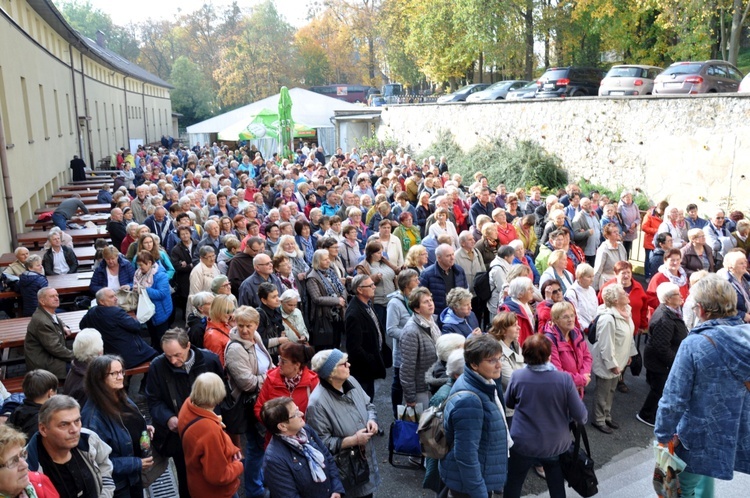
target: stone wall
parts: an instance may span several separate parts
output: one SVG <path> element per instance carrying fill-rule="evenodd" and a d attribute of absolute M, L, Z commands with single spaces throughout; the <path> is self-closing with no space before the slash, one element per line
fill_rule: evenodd
<path fill-rule="evenodd" d="M 481 141 L 498 137 L 506 141 L 531 140 L 560 158 L 571 179 L 583 178 L 610 187 L 640 187 L 655 203 L 665 198 L 682 206 L 695 201 L 704 211 L 715 205 L 750 211 L 750 96 L 717 96 L 616 98 L 587 98 L 496 102 L 389 106 L 383 108 L 378 134 L 379 138 L 394 137 L 418 153 L 432 144 L 440 129 L 450 130 L 462 148 L 469 149 Z M 481 165 L 487 170 L 492 165 Z"/>

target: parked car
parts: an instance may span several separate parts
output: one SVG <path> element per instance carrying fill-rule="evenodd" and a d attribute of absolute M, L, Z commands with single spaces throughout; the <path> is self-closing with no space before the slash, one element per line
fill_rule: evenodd
<path fill-rule="evenodd" d="M 663 68 L 645 65 L 616 65 L 611 68 L 601 82 L 598 94 L 599 96 L 650 95 L 653 89 L 654 81 L 657 75 L 663 71 Z"/>
<path fill-rule="evenodd" d="M 674 63 L 656 77 L 653 90 L 653 94 L 689 94 L 737 92 L 743 76 L 741 72 L 734 66 L 725 61 L 717 60 L 707 60 L 709 61 L 681 62 Z"/>
<path fill-rule="evenodd" d="M 601 80 L 604 76 L 604 72 L 598 68 L 580 67 L 559 67 L 548 69 L 537 81 L 537 98 L 571 97 L 590 96 L 597 96 Z"/>
<path fill-rule="evenodd" d="M 744 77 L 739 86 L 738 91 L 738 92 L 743 93 L 750 93 L 750 73 Z"/>
<path fill-rule="evenodd" d="M 537 89 L 537 81 L 532 81 L 526 85 L 521 88 L 514 90 L 508 92 L 505 98 L 507 100 L 511 100 L 530 99 L 535 98 L 536 93 Z"/>
<path fill-rule="evenodd" d="M 381 95 L 377 95 L 377 96 L 372 97 L 370 106 L 372 107 L 376 107 L 385 106 L 387 102 L 386 103 L 386 98 Z"/>
<path fill-rule="evenodd" d="M 466 102 L 504 100 L 508 92 L 514 90 L 520 89 L 529 83 L 528 81 L 520 80 L 505 80 L 494 83 L 484 90 L 473 93 L 466 98 Z"/>
<path fill-rule="evenodd" d="M 467 85 L 459 89 L 455 92 L 442 96 L 437 99 L 437 103 L 457 102 L 466 100 L 468 96 L 472 94 L 484 90 L 491 85 L 482 83 L 480 84 L 473 84 Z"/>
<path fill-rule="evenodd" d="M 367 98 L 367 105 L 369 106 L 373 106 L 373 101 L 375 98 L 382 97 L 382 94 L 378 92 L 374 92 L 376 93 L 370 93 Z"/>

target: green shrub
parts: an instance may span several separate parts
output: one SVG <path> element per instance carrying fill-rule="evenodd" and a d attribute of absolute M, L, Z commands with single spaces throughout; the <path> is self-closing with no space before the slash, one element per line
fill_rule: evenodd
<path fill-rule="evenodd" d="M 396 151 L 399 147 L 403 148 L 407 154 L 411 154 L 410 148 L 401 146 L 397 140 L 390 136 L 386 136 L 383 140 L 379 140 L 377 136 L 373 135 L 373 136 L 353 140 L 360 151 L 359 152 L 376 153 L 382 157 L 386 151 L 391 150 Z"/>
<path fill-rule="evenodd" d="M 582 192 L 582 195 L 586 195 L 593 190 L 598 190 L 601 194 L 605 194 L 611 200 L 618 202 L 620 198 L 620 195 L 625 188 L 620 186 L 613 190 L 603 186 L 591 183 L 585 179 L 581 178 L 578 182 Z M 634 190 L 634 203 L 638 206 L 641 211 L 645 211 L 653 204 L 649 198 L 639 189 Z"/>

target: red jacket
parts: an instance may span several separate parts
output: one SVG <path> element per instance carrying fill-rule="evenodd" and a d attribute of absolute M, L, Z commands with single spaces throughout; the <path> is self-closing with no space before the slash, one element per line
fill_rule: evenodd
<path fill-rule="evenodd" d="M 657 287 L 662 283 L 669 282 L 669 278 L 660 272 L 656 272 L 650 281 L 647 290 L 647 295 L 649 302 L 649 307 L 654 310 L 660 305 L 656 292 Z M 687 299 L 689 292 L 689 280 L 683 286 L 679 287 L 680 293 L 684 301 Z"/>
<path fill-rule="evenodd" d="M 301 380 L 297 385 L 293 392 L 289 391 L 280 372 L 280 367 L 275 367 L 267 372 L 266 378 L 259 393 L 254 409 L 257 420 L 261 420 L 260 414 L 263 404 L 272 399 L 287 396 L 292 398 L 301 412 L 305 413 L 307 408 L 310 395 L 320 382 L 317 373 L 306 367 L 303 368 Z M 271 437 L 271 433 L 267 431 L 266 436 L 266 446 L 270 441 Z"/>
<path fill-rule="evenodd" d="M 653 250 L 655 247 L 653 243 L 653 239 L 657 232 L 659 227 L 662 222 L 662 218 L 655 213 L 655 207 L 654 209 L 649 210 L 644 217 L 642 224 L 643 237 L 643 245 L 644 249 Z"/>
<path fill-rule="evenodd" d="M 217 354 L 223 368 L 225 365 L 225 349 L 230 340 L 229 336 L 230 328 L 229 324 L 224 324 L 220 322 L 214 322 L 209 320 L 206 326 L 206 330 L 204 336 L 204 348 Z"/>
<path fill-rule="evenodd" d="M 546 333 L 548 325 L 550 326 L 554 326 L 551 320 L 551 308 L 555 303 L 550 300 L 544 300 L 544 301 L 537 303 L 536 310 L 537 320 L 536 327 L 536 331 L 540 333 Z M 580 323 L 576 314 L 575 323 L 575 327 L 580 330 Z M 571 304 L 565 297 L 565 301 Z M 574 311 L 578 312 L 573 305 Z"/>
<path fill-rule="evenodd" d="M 630 302 L 632 319 L 635 326 L 634 330 L 636 334 L 642 330 L 648 329 L 649 309 L 650 304 L 649 299 L 641 284 L 632 278 L 632 285 L 629 297 Z M 598 300 L 601 305 L 603 303 L 602 294 L 602 290 L 608 286 L 617 283 L 616 278 L 612 278 L 603 285 L 598 294 Z"/>
<path fill-rule="evenodd" d="M 560 371 L 565 372 L 571 375 L 580 397 L 583 399 L 584 389 L 587 383 L 586 379 L 583 375 L 591 374 L 592 361 L 592 357 L 585 339 L 579 328 L 577 327 L 569 333 L 569 341 L 565 341 L 559 328 L 550 321 L 545 331 L 545 335 L 550 339 L 552 346 L 550 360 L 553 365 Z"/>
<path fill-rule="evenodd" d="M 184 402 L 178 416 L 178 428 L 181 438 L 187 472 L 188 489 L 192 497 L 230 498 L 239 490 L 240 478 L 244 469 L 243 462 L 233 458 L 241 450 L 232 443 L 231 439 L 224 431 L 220 418 L 214 412 L 195 406 L 189 398 Z M 196 418 L 200 419 L 186 430 L 186 426 Z"/>
<path fill-rule="evenodd" d="M 31 485 L 34 489 L 38 498 L 60 498 L 60 496 L 56 489 L 48 477 L 38 472 L 29 472 L 28 477 Z"/>
<path fill-rule="evenodd" d="M 510 297 L 506 297 L 502 305 L 498 308 L 498 313 L 503 311 L 512 313 L 516 315 L 518 324 L 520 328 L 518 342 L 521 347 L 526 339 L 535 333 L 534 327 L 532 323 L 533 317 L 527 316 L 525 309 L 524 309 Z"/>

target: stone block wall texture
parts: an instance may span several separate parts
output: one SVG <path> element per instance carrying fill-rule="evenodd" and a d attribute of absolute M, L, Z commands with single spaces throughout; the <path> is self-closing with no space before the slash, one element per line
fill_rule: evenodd
<path fill-rule="evenodd" d="M 560 158 L 572 181 L 581 178 L 609 187 L 641 188 L 655 204 L 664 199 L 684 208 L 690 202 L 696 202 L 703 214 L 715 206 L 750 212 L 750 95 L 718 96 L 616 98 L 588 98 L 470 103 L 388 106 L 383 109 L 377 133 L 379 138 L 392 137 L 418 153 L 433 143 L 441 129 L 451 130 L 461 148 L 468 150 L 482 141 L 500 137 L 503 141 L 531 140 Z M 478 169 L 491 170 L 492 164 L 478 165 Z"/>

